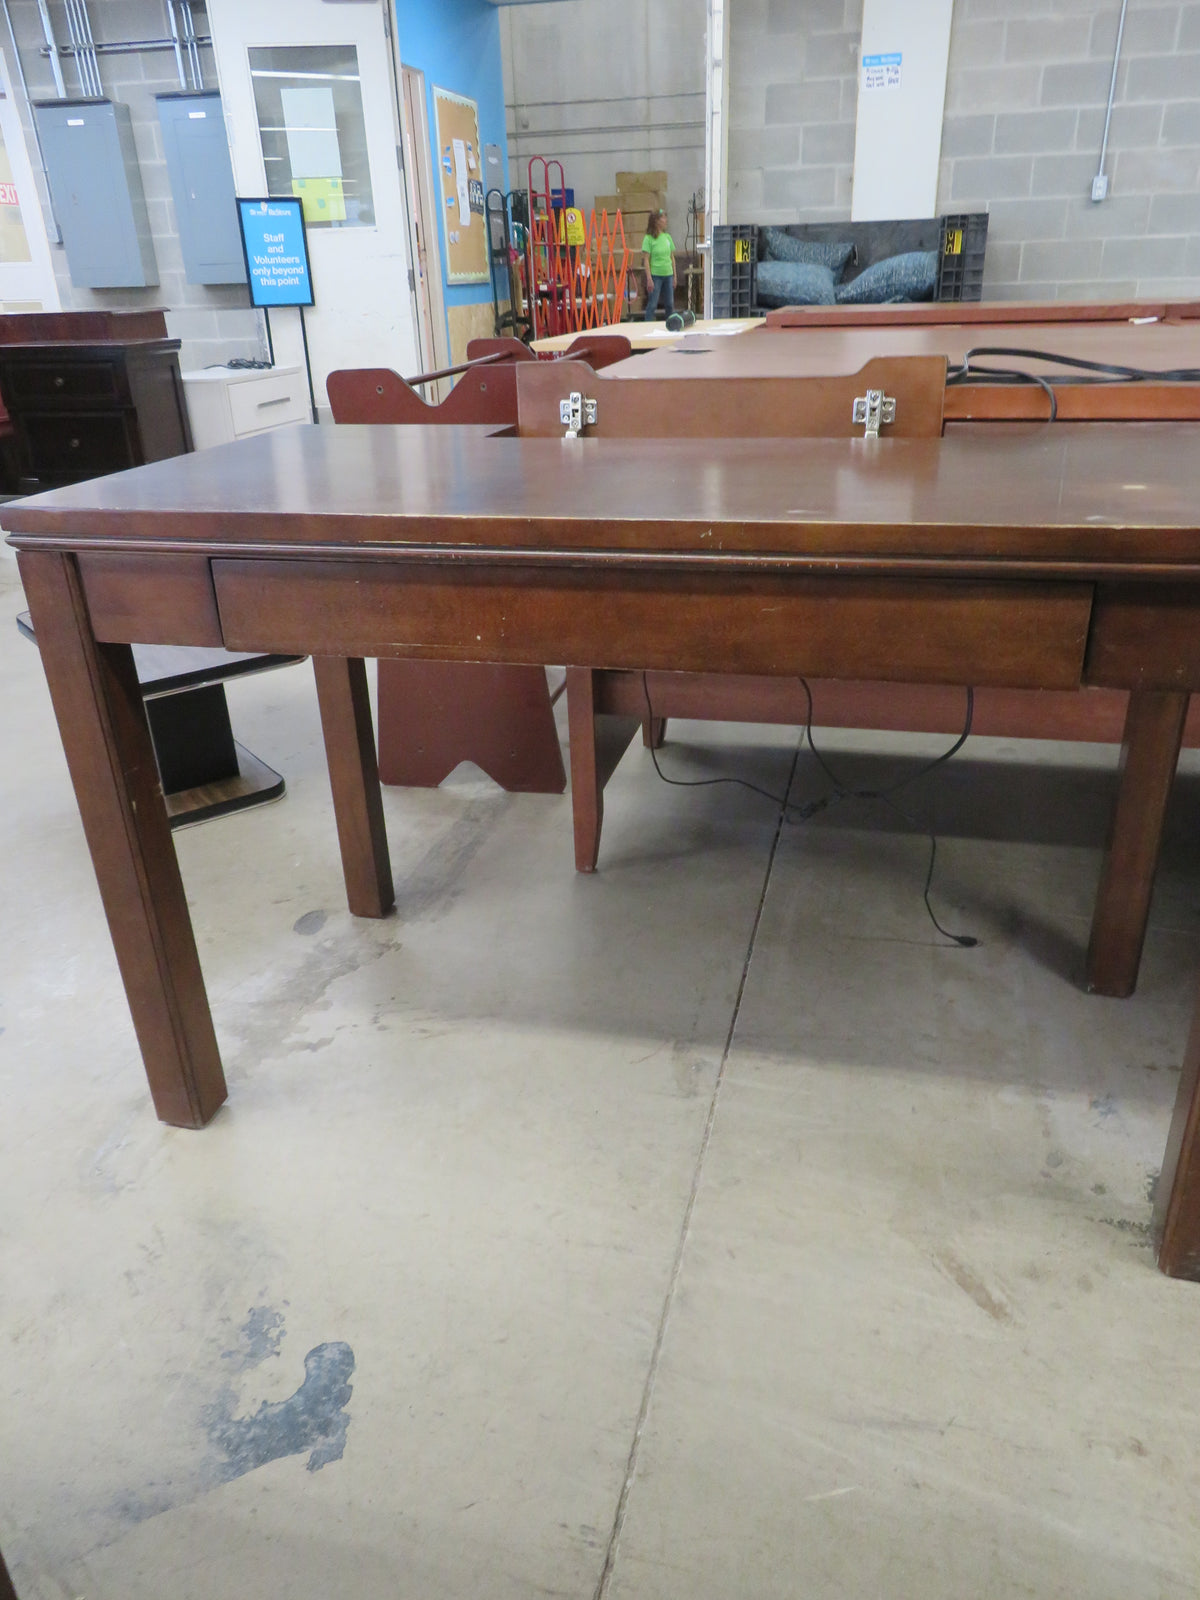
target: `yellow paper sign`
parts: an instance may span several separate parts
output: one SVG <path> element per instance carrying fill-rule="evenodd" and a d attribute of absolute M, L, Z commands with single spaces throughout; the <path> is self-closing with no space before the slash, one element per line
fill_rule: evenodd
<path fill-rule="evenodd" d="M 584 247 L 586 243 L 586 233 L 582 210 L 575 208 L 567 208 L 561 213 L 559 227 L 559 241 L 573 247 Z"/>
<path fill-rule="evenodd" d="M 304 221 L 308 224 L 346 221 L 346 209 L 342 178 L 305 178 L 292 180 L 293 195 L 301 199 Z"/>

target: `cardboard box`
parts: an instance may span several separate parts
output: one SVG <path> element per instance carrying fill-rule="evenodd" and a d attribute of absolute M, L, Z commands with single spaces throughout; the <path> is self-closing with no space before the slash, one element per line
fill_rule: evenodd
<path fill-rule="evenodd" d="M 623 190 L 619 198 L 621 209 L 627 212 L 648 212 L 666 209 L 664 196 L 659 191 Z"/>
<path fill-rule="evenodd" d="M 640 172 L 617 172 L 616 177 L 616 186 L 618 191 L 652 191 L 665 195 L 668 187 L 668 174 L 664 169 Z"/>

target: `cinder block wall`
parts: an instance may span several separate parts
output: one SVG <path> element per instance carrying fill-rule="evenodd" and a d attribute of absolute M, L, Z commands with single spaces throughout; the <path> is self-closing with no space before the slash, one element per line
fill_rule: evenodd
<path fill-rule="evenodd" d="M 1193 295 L 1200 291 L 1200 5 L 1130 0 L 1106 161 L 1110 197 L 1097 205 L 1089 199 L 1100 151 L 1120 0 L 955 0 L 937 205 L 939 211 L 990 211 L 985 293 L 988 298 L 1110 298 Z M 862 0 L 738 0 L 731 13 L 730 221 L 828 220 L 849 216 Z"/>
<path fill-rule="evenodd" d="M 504 7 L 501 12 L 511 185 L 526 187 L 530 157 L 540 155 L 560 159 L 579 205 L 590 208 L 596 195 L 613 193 L 617 170 L 667 170 L 671 232 L 680 248 L 685 242 L 688 201 L 704 184 L 706 0 L 559 0 L 555 3 Z"/>
<path fill-rule="evenodd" d="M 64 309 L 133 309 L 166 307 L 169 335 L 181 338 L 181 367 L 188 369 L 259 353 L 259 323 L 244 286 L 203 286 L 186 283 L 155 100 L 156 93 L 180 90 L 174 52 L 166 51 L 103 55 L 98 59 L 105 94 L 129 106 L 160 279 L 158 286 L 142 290 L 90 290 L 71 285 L 63 249 L 54 245 L 55 231 L 29 113 L 10 54 L 9 65 L 49 235 L 58 287 Z M 97 43 L 162 39 L 168 34 L 162 5 L 156 0 L 91 0 L 90 15 Z M 49 61 L 42 53 L 44 37 L 35 0 L 10 0 L 9 10 L 31 99 L 55 99 L 56 91 Z M 60 45 L 69 40 L 63 5 L 54 0 L 49 9 Z M 74 62 L 64 58 L 61 68 L 69 96 L 81 93 Z M 206 89 L 218 88 L 211 51 L 201 50 Z M 193 6 L 198 33 L 207 33 L 207 21 L 202 4 Z M 10 52 L 8 33 L 0 22 L 0 45 Z"/>
<path fill-rule="evenodd" d="M 730 12 L 728 221 L 773 223 L 837 220 L 850 216 L 862 0 L 733 0 Z"/>

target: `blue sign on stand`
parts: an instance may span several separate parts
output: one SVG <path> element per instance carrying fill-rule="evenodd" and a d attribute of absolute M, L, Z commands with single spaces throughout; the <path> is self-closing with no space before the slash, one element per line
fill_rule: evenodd
<path fill-rule="evenodd" d="M 238 197 L 237 204 L 252 306 L 265 308 L 314 305 L 314 298 L 301 199 L 287 198 L 255 199 Z"/>

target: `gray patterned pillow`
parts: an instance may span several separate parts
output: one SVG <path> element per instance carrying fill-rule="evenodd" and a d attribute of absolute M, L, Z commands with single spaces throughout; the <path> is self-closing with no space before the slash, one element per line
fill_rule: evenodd
<path fill-rule="evenodd" d="M 758 263 L 756 275 L 756 299 L 758 304 L 769 307 L 797 305 L 832 305 L 836 303 L 833 275 L 828 267 L 819 264 L 781 261 L 766 261 Z"/>
<path fill-rule="evenodd" d="M 937 286 L 937 251 L 918 251 L 891 256 L 869 266 L 847 283 L 837 286 L 836 299 L 839 304 L 906 302 L 932 299 Z"/>
<path fill-rule="evenodd" d="M 852 242 L 836 241 L 831 242 L 802 240 L 777 227 L 765 226 L 761 229 L 762 253 L 770 260 L 826 266 L 836 278 L 855 255 L 855 247 Z"/>

